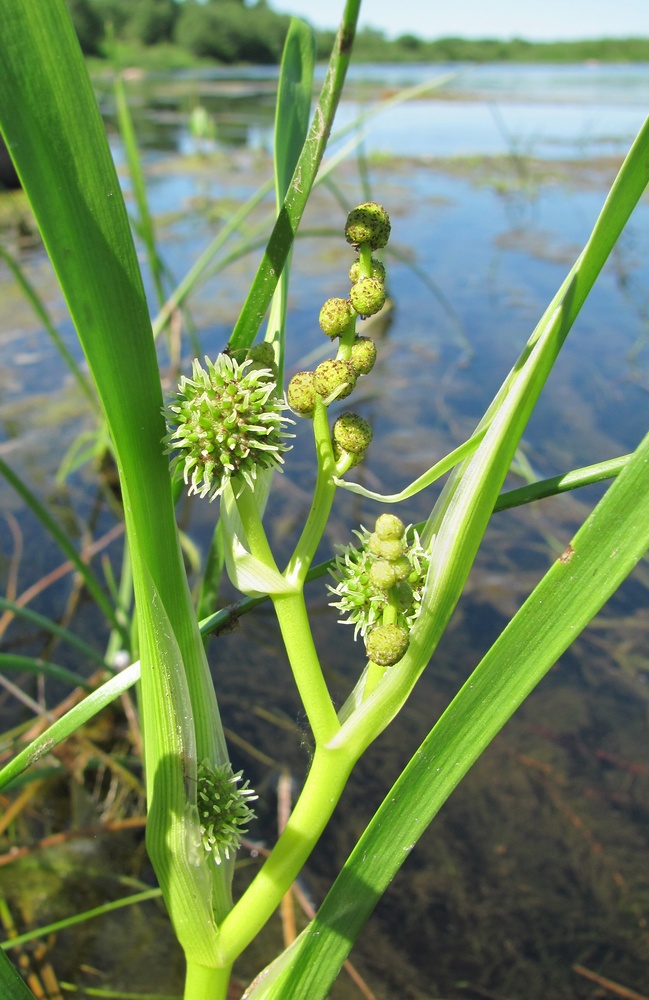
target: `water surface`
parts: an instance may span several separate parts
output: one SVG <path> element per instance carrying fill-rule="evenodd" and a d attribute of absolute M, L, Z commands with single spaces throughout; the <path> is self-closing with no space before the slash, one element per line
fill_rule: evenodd
<path fill-rule="evenodd" d="M 647 590 L 649 575 L 644 564 L 506 727 L 415 848 L 352 956 L 377 997 L 593 1000 L 597 988 L 574 968 L 583 966 L 639 992 L 646 991 L 647 815 Z M 366 150 L 401 154 L 397 160 L 369 158 L 371 193 L 392 212 L 393 240 L 386 257 L 393 308 L 376 332 L 380 361 L 350 402 L 374 427 L 375 440 L 357 476 L 372 489 L 396 491 L 470 434 L 586 240 L 602 204 L 625 139 L 649 106 L 648 79 L 638 67 L 482 67 L 462 69 L 439 98 L 402 107 L 368 124 Z M 304 873 L 304 887 L 317 904 L 392 782 L 445 706 L 597 501 L 603 486 L 495 517 L 449 630 L 411 703 L 359 765 L 335 820 Z M 151 197 L 165 264 L 178 281 L 231 211 L 268 176 L 272 73 L 216 73 L 134 87 Z M 649 204 L 643 200 L 580 316 L 524 436 L 523 455 L 537 478 L 633 450 L 647 429 Z M 79 537 L 109 530 L 116 521 L 88 465 L 57 489 L 53 477 L 66 449 L 92 422 L 53 349 L 3 267 L 0 271 L 0 453 Z M 309 760 L 309 737 L 272 614 L 263 607 L 209 647 L 226 727 L 236 735 L 235 758 L 261 793 L 260 818 L 250 837 L 274 842 L 277 775 L 287 768 L 298 785 Z M 144 990 L 179 991 L 183 966 L 163 928 L 142 912 L 59 941 L 53 956 L 59 975 L 90 986 L 80 964 L 102 969 L 115 989 L 137 989 L 126 968 L 116 967 L 110 940 L 140 942 Z M 295 249 L 289 320 L 288 373 L 299 370 L 328 352 L 316 320 L 324 297 L 345 294 L 351 253 L 340 236 L 300 239 Z M 272 543 L 280 561 L 288 555 L 307 512 L 314 471 L 310 426 L 301 421 L 285 475 L 277 478 L 267 514 Z M 190 304 L 203 352 L 212 356 L 226 343 L 257 257 L 253 254 L 203 285 Z M 334 696 L 341 702 L 364 664 L 350 630 L 337 625 L 322 581 L 308 590 L 315 637 Z M 18 562 L 19 593 L 62 560 L 7 485 L 0 483 L 0 507 L 8 527 L 13 517 L 22 532 L 25 554 Z M 356 165 L 351 161 L 336 176 L 337 193 L 318 188 L 304 227 L 343 229 L 340 196 L 352 203 L 364 197 Z M 341 122 L 349 120 L 374 86 L 380 93 L 420 80 L 427 67 L 361 67 L 353 72 L 354 91 L 341 110 Z M 381 511 L 377 505 L 340 493 L 322 549 L 323 557 Z M 69 346 L 79 356 L 76 340 L 40 247 L 20 251 L 21 264 L 44 296 Z M 150 880 L 137 838 L 103 845 L 102 862 Z M 181 506 L 182 528 L 203 552 L 213 529 L 215 505 L 192 502 Z M 217 118 L 217 142 L 203 149 L 190 139 L 186 113 L 200 99 Z M 35 609 L 63 616 L 73 588 L 68 581 L 33 599 Z M 236 972 L 243 982 L 278 944 L 275 923 Z M 5 635 L 7 648 L 39 655 L 47 644 L 35 631 L 14 629 Z M 106 635 L 86 604 L 73 621 L 101 647 Z M 428 515 L 435 490 L 405 503 L 403 517 L 414 522 Z M 3 588 L 15 563 L 15 534 L 2 530 Z M 93 874 L 90 889 L 116 895 L 124 889 Z M 16 721 L 16 704 L 6 698 L 0 706 L 4 729 Z M 90 666 L 60 647 L 56 658 L 88 674 Z M 82 827 L 100 806 L 91 802 L 75 817 Z M 358 996 L 342 976 L 332 996 Z M 116 574 L 120 564 L 119 542 L 107 549 Z M 191 351 L 185 339 L 181 354 L 186 368 Z M 46 687 L 48 706 L 62 693 Z M 65 865 L 43 851 L 44 864 Z M 267 754 L 259 760 L 242 740 Z M 235 597 L 226 583 L 221 600 Z"/>

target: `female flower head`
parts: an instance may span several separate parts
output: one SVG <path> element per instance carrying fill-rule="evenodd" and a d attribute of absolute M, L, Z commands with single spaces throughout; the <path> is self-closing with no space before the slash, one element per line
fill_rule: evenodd
<path fill-rule="evenodd" d="M 284 413 L 287 404 L 277 395 L 277 386 L 271 368 L 258 368 L 250 358 L 241 362 L 225 354 L 219 354 L 213 363 L 206 357 L 206 369 L 195 359 L 191 377 L 182 376 L 175 399 L 164 410 L 170 431 L 163 440 L 167 453 L 176 452 L 172 467 L 181 467 L 185 483 L 189 485 L 189 492 L 211 500 L 220 495 L 228 481 L 239 477 L 252 488 L 258 469 L 279 468 L 283 462 L 282 454 L 288 449 L 285 426 L 292 422 Z"/>

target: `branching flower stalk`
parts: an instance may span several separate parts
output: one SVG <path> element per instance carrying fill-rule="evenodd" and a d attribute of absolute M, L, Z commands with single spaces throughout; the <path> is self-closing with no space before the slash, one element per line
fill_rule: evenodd
<path fill-rule="evenodd" d="M 227 352 L 203 366 L 197 361 L 164 411 L 169 424 L 165 435 L 160 380 L 145 295 L 123 199 L 96 103 L 63 0 L 0 0 L 5 40 L 0 67 L 0 127 L 14 158 L 75 323 L 115 445 L 132 563 L 141 659 L 141 699 L 148 801 L 147 845 L 174 928 L 187 957 L 186 1000 L 224 1000 L 232 963 L 266 923 L 306 861 L 336 806 L 356 760 L 399 711 L 428 662 L 456 605 L 523 430 L 573 321 L 649 179 L 649 124 L 640 132 L 587 244 L 472 437 L 398 494 L 382 496 L 341 478 L 362 461 L 371 441 L 371 427 L 361 415 L 344 409 L 329 427 L 329 408 L 349 398 L 375 365 L 376 344 L 358 332 L 357 320 L 380 312 L 386 298 L 386 268 L 376 256 L 391 234 L 383 207 L 369 201 L 350 212 L 344 237 L 358 255 L 349 271 L 350 290 L 321 306 L 320 329 L 336 345 L 335 355 L 290 380 L 286 401 L 267 344 L 251 346 L 286 261 L 327 140 L 350 52 L 360 0 L 347 0 L 322 98 L 301 153 L 286 161 L 276 225 Z M 231 883 L 236 849 L 252 818 L 253 791 L 232 769 L 180 551 L 167 454 L 173 454 L 174 471 L 194 494 L 218 501 L 229 544 L 225 560 L 233 581 L 245 595 L 270 595 L 315 743 L 312 764 L 294 811 L 269 857 L 245 893 L 233 905 Z M 380 515 L 372 532 L 358 530 L 358 544 L 341 552 L 336 569 L 335 604 L 366 644 L 367 664 L 346 704 L 336 713 L 320 664 L 305 608 L 304 585 L 338 486 L 386 503 L 399 502 L 456 467 L 420 536 L 408 533 L 398 517 Z M 490 653 L 433 731 L 432 758 L 441 779 L 426 797 L 426 823 L 536 681 L 522 675 L 515 658 L 540 618 L 532 598 L 501 636 L 507 657 L 503 668 Z M 648 545 L 646 446 L 633 458 L 605 515 L 606 554 L 597 553 L 595 530 L 575 539 L 574 569 L 557 564 L 543 593 L 543 612 L 554 600 L 554 582 L 569 596 L 563 632 L 541 621 L 553 643 L 540 668 L 528 659 L 537 680 L 607 595 L 602 578 L 621 580 Z M 318 471 L 311 508 L 293 554 L 280 572 L 262 523 L 266 492 L 288 449 L 288 406 L 298 417 L 312 420 Z M 291 964 L 303 947 L 340 945 L 341 910 L 331 916 L 325 901 L 320 931 L 302 937 L 290 954 Z M 293 67 L 313 57 L 313 41 L 297 28 Z M 393 823 L 384 825 L 402 860 L 413 841 L 402 842 Z M 254 998 L 300 996 L 272 983 Z M 343 894 L 345 928 L 356 901 Z M 375 903 L 376 879 L 360 904 Z M 308 116 L 311 78 L 303 89 Z M 575 599 L 573 571 L 583 587 Z"/>
<path fill-rule="evenodd" d="M 164 442 L 177 474 L 181 474 L 190 492 L 212 500 L 218 497 L 236 549 L 231 559 L 235 582 L 249 593 L 268 593 L 273 602 L 289 660 L 315 739 L 315 754 L 304 788 L 280 840 L 249 889 L 220 924 L 218 940 L 222 963 L 231 962 L 262 926 L 300 870 L 324 828 L 358 756 L 355 747 L 329 746 L 341 729 L 314 645 L 304 599 L 304 582 L 325 529 L 340 476 L 361 462 L 372 440 L 371 426 L 360 415 L 345 410 L 329 428 L 328 406 L 351 394 L 358 380 L 371 372 L 377 349 L 370 339 L 356 334 L 357 317 L 376 313 L 385 303 L 385 269 L 371 254 L 389 238 L 389 219 L 383 207 L 368 202 L 349 214 L 346 236 L 359 255 L 350 277 L 352 284 L 349 300 L 329 300 L 320 312 L 320 326 L 328 337 L 340 339 L 337 355 L 311 372 L 299 373 L 288 386 L 288 404 L 298 416 L 312 418 L 318 471 L 312 504 L 297 545 L 282 574 L 277 566 L 262 524 L 263 492 L 272 469 L 280 472 L 287 446 L 287 404 L 281 397 L 268 345 L 257 345 L 245 354 L 219 355 L 214 361 L 194 362 L 191 377 L 182 378 L 175 399 L 164 408 L 169 428 Z M 415 592 L 406 578 L 414 568 L 404 555 L 403 525 L 387 514 L 388 534 L 399 524 L 399 539 L 385 539 L 380 545 L 399 549 L 393 561 L 400 578 L 385 596 L 382 624 L 372 630 L 374 649 L 372 664 L 383 671 L 391 661 L 385 641 L 402 635 Z M 198 769 L 202 843 L 207 838 L 213 857 L 228 860 L 236 849 L 238 824 L 206 824 L 201 812 L 206 764 Z M 240 802 L 244 822 L 248 822 L 247 802 Z"/>

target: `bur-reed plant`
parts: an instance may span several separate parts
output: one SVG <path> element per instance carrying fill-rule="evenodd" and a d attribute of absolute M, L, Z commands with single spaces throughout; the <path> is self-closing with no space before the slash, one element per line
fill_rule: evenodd
<path fill-rule="evenodd" d="M 441 716 L 365 831 L 313 921 L 245 994 L 255 998 L 324 998 L 361 928 L 415 841 L 496 733 L 649 548 L 649 438 L 622 460 L 571 473 L 558 481 L 500 495 L 519 441 L 569 330 L 649 179 L 649 125 L 642 130 L 621 169 L 592 234 L 472 436 L 396 495 L 373 494 L 347 478 L 371 444 L 372 427 L 350 408 L 331 421 L 329 406 L 351 397 L 359 380 L 370 379 L 377 346 L 359 331 L 359 319 L 383 308 L 391 222 L 384 206 L 368 201 L 352 210 L 339 240 L 351 266 L 348 296 L 330 298 L 318 312 L 324 337 L 330 338 L 330 357 L 284 384 L 284 346 L 291 247 L 324 153 L 352 48 L 360 0 L 347 1 L 317 109 L 309 122 L 315 44 L 307 27 L 294 20 L 287 40 L 279 86 L 275 154 L 276 222 L 226 351 L 213 358 L 197 358 L 170 400 L 164 401 L 148 309 L 123 199 L 84 64 L 62 0 L 0 0 L 0 126 L 30 200 L 87 359 L 119 472 L 135 603 L 136 632 L 109 606 L 106 615 L 134 660 L 19 753 L 0 775 L 4 787 L 138 679 L 148 806 L 146 844 L 172 924 L 187 959 L 185 1000 L 218 1000 L 226 996 L 232 965 L 276 910 L 322 834 L 358 759 L 401 709 L 431 658 L 454 609 L 494 509 L 616 474 L 613 485 Z M 233 882 L 237 846 L 253 817 L 256 795 L 230 761 L 202 637 L 231 614 L 215 610 L 199 624 L 183 564 L 174 503 L 182 485 L 212 504 L 222 528 L 214 536 L 231 580 L 243 595 L 238 614 L 262 599 L 272 602 L 312 736 L 313 754 L 301 794 L 278 842 L 244 893 Z M 373 525 L 350 525 L 351 542 L 330 562 L 332 601 L 360 638 L 358 682 L 339 712 L 332 701 L 311 632 L 304 594 L 336 491 L 342 487 L 386 504 Z M 290 459 L 291 420 L 312 422 L 317 477 L 309 512 L 286 567 L 277 565 L 262 519 L 274 476 Z M 449 479 L 424 525 L 409 529 L 391 508 L 450 472 Z M 8 998 L 31 995 L 1 951 L 0 982 Z M 89 587 L 98 583 L 84 566 Z"/>

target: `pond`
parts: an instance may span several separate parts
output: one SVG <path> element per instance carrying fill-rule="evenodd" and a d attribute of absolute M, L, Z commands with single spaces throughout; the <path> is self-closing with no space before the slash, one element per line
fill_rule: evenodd
<path fill-rule="evenodd" d="M 340 237 L 347 204 L 366 199 L 363 183 L 391 213 L 394 234 L 387 260 L 391 307 L 375 326 L 380 361 L 354 397 L 354 408 L 373 424 L 374 442 L 357 475 L 371 489 L 394 493 L 469 436 L 590 233 L 620 160 L 649 108 L 647 67 L 489 67 L 461 68 L 444 87 L 367 120 L 361 145 L 315 193 L 293 256 L 287 365 L 289 376 L 327 354 L 316 318 L 324 298 L 345 294 L 347 263 Z M 377 999 L 593 1000 L 608 994 L 593 975 L 647 993 L 649 879 L 646 860 L 649 819 L 647 566 L 643 563 L 492 744 L 411 854 L 355 948 L 351 960 Z M 22 815 L 13 841 L 2 828 L 0 892 L 11 897 L 17 919 L 40 924 L 151 882 L 138 825 L 143 811 L 140 785 L 123 774 L 138 773 L 126 708 L 102 719 L 52 763 L 32 815 Z M 146 167 L 148 191 L 171 289 L 230 215 L 269 175 L 275 73 L 231 71 L 132 81 L 130 93 Z M 495 516 L 450 628 L 411 701 L 357 767 L 337 814 L 303 874 L 302 887 L 316 906 L 392 783 L 450 699 L 603 494 L 602 485 Z M 645 196 L 586 304 L 529 424 L 511 485 L 553 475 L 634 449 L 647 430 L 649 353 L 649 205 Z M 117 506 L 109 481 L 86 464 L 58 483 L 59 464 L 93 419 L 8 267 L 0 261 L 0 457 L 17 471 L 81 545 L 97 544 L 96 566 L 117 576 L 121 561 Z M 277 782 L 283 773 L 298 787 L 309 761 L 309 738 L 271 611 L 262 606 L 209 645 L 221 707 L 236 761 L 260 793 L 259 819 L 249 833 L 257 848 L 242 851 L 241 883 L 259 862 L 255 855 L 276 837 Z M 58 977 L 79 986 L 180 994 L 183 967 L 162 915 L 147 904 L 61 933 L 49 957 Z M 67 575 L 51 586 L 63 558 L 6 481 L 1 480 L 2 591 L 12 597 L 36 588 L 28 606 L 64 621 L 101 651 L 107 636 L 101 617 Z M 213 357 L 226 343 L 260 250 L 215 273 L 192 297 L 189 310 L 200 351 Z M 289 554 L 307 511 L 315 471 L 309 427 L 301 420 L 284 475 L 277 477 L 266 517 L 279 562 Z M 4 195 L 4 241 L 42 297 L 65 343 L 78 359 L 80 350 L 41 247 L 30 236 L 29 215 L 17 196 Z M 342 702 L 363 664 L 351 630 L 338 626 L 322 580 L 309 589 L 315 639 L 337 701 Z M 355 67 L 338 124 L 430 75 L 430 67 Z M 79 653 L 54 646 L 35 626 L 2 621 L 2 646 L 12 652 L 53 658 L 87 676 L 92 668 Z M 320 554 L 323 559 L 380 511 L 375 503 L 340 493 Z M 215 504 L 183 502 L 180 526 L 193 546 L 204 554 L 214 526 Z M 280 942 L 275 921 L 234 971 L 243 984 Z M 96 84 L 130 207 L 134 210 L 106 81 Z M 0 703 L 2 732 L 31 717 L 34 708 L 5 692 Z M 44 690 L 25 677 L 22 692 L 52 711 L 67 691 L 49 682 Z M 188 113 L 200 103 L 217 125 L 213 137 L 192 138 Z M 401 517 L 414 523 L 428 516 L 435 488 L 404 503 Z M 179 349 L 185 371 L 191 355 L 189 338 L 160 347 L 165 372 Z M 242 228 L 245 237 L 262 231 L 273 203 L 266 200 Z M 344 972 L 332 992 L 334 999 L 364 995 Z M 21 835 L 32 850 L 10 856 Z M 219 601 L 237 598 L 226 582 Z"/>

